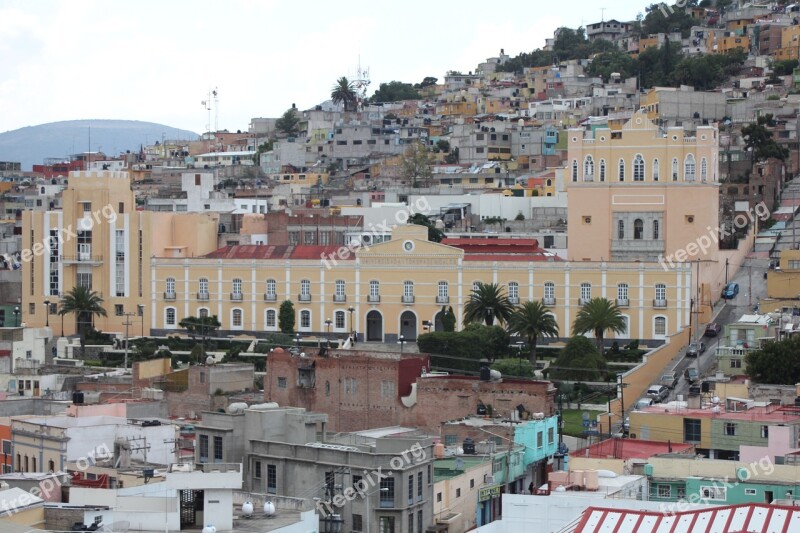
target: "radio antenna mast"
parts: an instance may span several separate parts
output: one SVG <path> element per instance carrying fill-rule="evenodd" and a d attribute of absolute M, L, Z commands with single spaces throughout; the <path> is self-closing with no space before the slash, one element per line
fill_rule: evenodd
<path fill-rule="evenodd" d="M 212 92 L 214 99 L 215 121 L 215 132 L 219 130 L 218 122 L 219 114 L 219 101 L 218 90 L 216 87 Z"/>

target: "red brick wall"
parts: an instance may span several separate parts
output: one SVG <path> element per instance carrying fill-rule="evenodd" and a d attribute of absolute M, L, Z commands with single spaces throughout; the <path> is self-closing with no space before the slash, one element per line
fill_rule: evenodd
<path fill-rule="evenodd" d="M 398 425 L 420 427 L 437 434 L 441 422 L 466 416 L 476 412 L 478 401 L 492 405 L 496 413 L 511 410 L 521 403 L 529 412 L 543 412 L 548 415 L 552 413 L 554 393 L 549 382 L 512 380 L 501 383 L 480 382 L 477 378 L 453 377 L 420 378 L 422 368 L 428 366 L 428 356 L 406 356 L 401 359 L 370 355 L 365 352 L 333 352 L 330 357 L 293 358 L 287 353 L 272 354 L 268 359 L 265 386 L 265 401 L 276 402 L 282 406 L 304 407 L 309 410 L 329 414 L 329 431 L 354 431 L 377 427 Z M 315 384 L 313 388 L 298 388 L 298 365 L 314 365 Z M 409 394 L 413 380 L 417 382 L 417 403 L 409 409 L 399 399 Z M 286 378 L 286 389 L 278 388 L 278 378 Z M 394 394 L 390 396 L 388 387 L 381 382 L 394 383 Z M 356 391 L 346 391 L 352 380 L 356 382 Z"/>

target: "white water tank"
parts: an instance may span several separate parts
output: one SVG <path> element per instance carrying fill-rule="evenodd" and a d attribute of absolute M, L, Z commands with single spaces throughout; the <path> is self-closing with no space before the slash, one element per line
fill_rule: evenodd
<path fill-rule="evenodd" d="M 216 527 L 212 525 L 207 525 L 202 529 L 202 533 L 216 533 Z"/>
<path fill-rule="evenodd" d="M 243 402 L 237 402 L 229 405 L 227 409 L 228 414 L 238 414 L 243 412 L 243 410 L 248 408 L 247 403 Z"/>
<path fill-rule="evenodd" d="M 249 501 L 246 501 L 242 506 L 242 511 L 243 515 L 247 517 L 251 517 L 253 515 L 254 509 L 253 503 Z"/>
<path fill-rule="evenodd" d="M 265 403 L 255 404 L 248 407 L 248 409 L 255 410 L 275 409 L 279 407 L 278 403 L 274 402 L 269 402 Z"/>
<path fill-rule="evenodd" d="M 275 505 L 270 501 L 266 501 L 264 504 L 264 514 L 267 516 L 271 516 L 275 514 Z"/>

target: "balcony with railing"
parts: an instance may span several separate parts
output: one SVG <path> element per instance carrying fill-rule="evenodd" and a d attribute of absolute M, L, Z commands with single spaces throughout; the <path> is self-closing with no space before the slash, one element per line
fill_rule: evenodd
<path fill-rule="evenodd" d="M 578 305 L 582 306 L 587 304 L 590 300 L 590 298 L 585 298 L 582 297 L 578 298 Z"/>
<path fill-rule="evenodd" d="M 197 300 L 202 301 L 208 301 L 209 299 L 209 293 L 207 292 L 198 292 L 196 296 L 197 296 Z"/>
<path fill-rule="evenodd" d="M 265 293 L 264 296 L 264 301 L 269 302 L 273 302 L 277 301 L 277 294 L 275 293 Z"/>
<path fill-rule="evenodd" d="M 414 295 L 403 295 L 401 298 L 402 303 L 407 304 L 412 304 L 416 301 Z"/>
<path fill-rule="evenodd" d="M 518 305 L 520 302 L 520 298 L 518 297 L 508 297 L 508 300 L 510 304 L 514 305 Z"/>
<path fill-rule="evenodd" d="M 231 293 L 230 294 L 230 300 L 239 302 L 243 300 L 243 294 L 240 292 L 233 292 Z"/>
<path fill-rule="evenodd" d="M 546 306 L 555 306 L 556 304 L 556 300 L 555 296 L 550 298 L 546 297 L 544 298 L 543 299 L 543 304 Z"/>
<path fill-rule="evenodd" d="M 667 300 L 665 299 L 654 299 L 653 302 L 653 307 L 656 308 L 666 308 L 667 306 Z"/>
<path fill-rule="evenodd" d="M 436 303 L 439 304 L 445 304 L 449 303 L 449 296 L 437 295 L 436 299 Z"/>
<path fill-rule="evenodd" d="M 616 305 L 619 307 L 629 307 L 630 303 L 628 298 L 617 298 L 616 301 Z"/>
<path fill-rule="evenodd" d="M 88 253 L 80 253 L 75 255 L 64 255 L 60 256 L 60 259 L 63 264 L 79 264 L 98 265 L 103 263 L 103 255 L 92 255 Z"/>
<path fill-rule="evenodd" d="M 336 302 L 346 302 L 346 295 L 344 294 L 334 294 L 333 297 L 333 301 Z"/>
<path fill-rule="evenodd" d="M 311 294 L 309 293 L 300 293 L 298 296 L 298 301 L 303 302 L 310 302 L 311 300 Z"/>
<path fill-rule="evenodd" d="M 176 300 L 176 293 L 173 291 L 165 291 L 164 294 L 164 300 L 173 301 L 171 300 Z"/>
<path fill-rule="evenodd" d="M 367 302 L 370 303 L 379 303 L 381 299 L 380 300 L 380 295 L 373 295 L 371 294 L 367 296 Z"/>

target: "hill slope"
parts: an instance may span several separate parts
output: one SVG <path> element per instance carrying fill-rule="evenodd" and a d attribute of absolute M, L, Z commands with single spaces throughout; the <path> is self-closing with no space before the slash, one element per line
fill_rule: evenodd
<path fill-rule="evenodd" d="M 31 170 L 32 164 L 41 164 L 45 158 L 53 157 L 64 158 L 71 154 L 89 151 L 89 138 L 91 130 L 91 143 L 92 151 L 101 151 L 112 157 L 127 150 L 136 151 L 142 145 L 146 145 L 161 141 L 162 137 L 170 139 L 196 140 L 199 134 L 155 123 L 125 120 L 77 120 L 50 123 L 22 128 L 0 134 L 0 161 L 20 161 L 24 170 Z"/>

